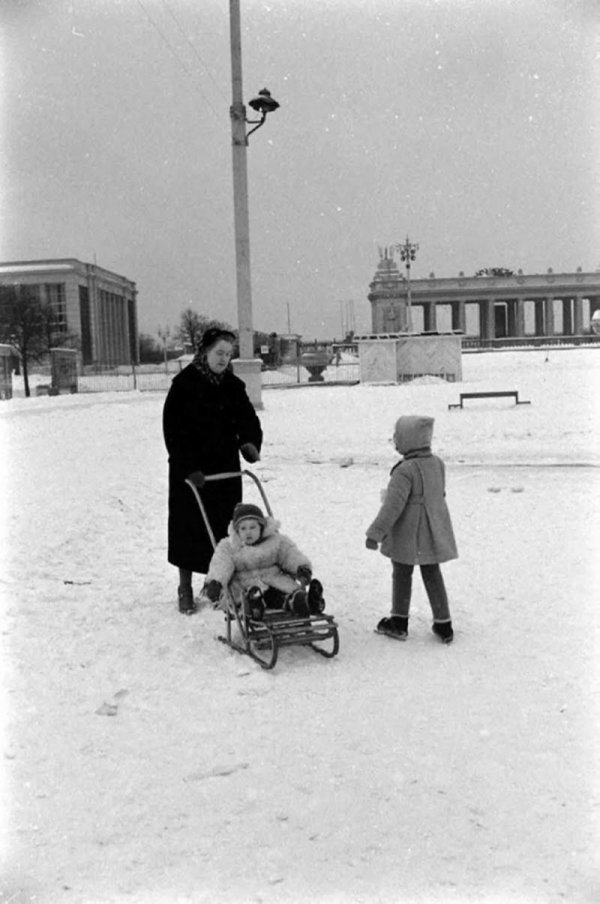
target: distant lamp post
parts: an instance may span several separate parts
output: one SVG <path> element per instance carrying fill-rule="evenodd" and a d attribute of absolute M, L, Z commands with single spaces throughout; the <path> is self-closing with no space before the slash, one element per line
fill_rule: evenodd
<path fill-rule="evenodd" d="M 165 373 L 168 373 L 168 344 L 170 336 L 170 329 L 168 326 L 163 330 L 160 326 L 158 329 L 158 337 L 162 340 L 163 344 L 164 363 Z"/>
<path fill-rule="evenodd" d="M 234 361 L 234 370 L 245 382 L 250 399 L 255 408 L 261 408 L 261 359 L 254 359 L 249 229 L 247 171 L 246 150 L 249 136 L 264 124 L 268 113 L 275 111 L 280 106 L 265 87 L 249 101 L 249 106 L 261 115 L 259 120 L 248 120 L 243 101 L 241 39 L 240 0 L 230 0 L 230 27 L 232 94 L 232 104 L 230 110 L 232 142 L 233 183 L 237 300 L 240 357 Z M 246 124 L 254 124 L 254 128 L 246 132 Z"/>
<path fill-rule="evenodd" d="M 416 259 L 416 253 L 419 249 L 418 243 L 411 243 L 407 234 L 404 244 L 397 244 L 393 246 L 400 254 L 401 260 L 405 263 L 407 287 L 407 322 L 408 332 L 412 332 L 412 308 L 411 289 L 410 274 L 411 262 Z"/>

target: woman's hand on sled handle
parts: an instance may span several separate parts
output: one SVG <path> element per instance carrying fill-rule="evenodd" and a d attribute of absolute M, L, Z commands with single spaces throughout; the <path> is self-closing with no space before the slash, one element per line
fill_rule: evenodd
<path fill-rule="evenodd" d="M 260 454 L 258 450 L 254 444 L 249 442 L 241 445 L 240 451 L 244 459 L 249 463 L 254 463 L 260 460 Z"/>
<path fill-rule="evenodd" d="M 378 542 L 375 540 L 368 537 L 366 538 L 365 544 L 366 548 L 372 550 L 377 550 L 378 548 Z"/>
<path fill-rule="evenodd" d="M 206 479 L 204 473 L 198 470 L 190 473 L 186 478 L 198 488 L 202 488 L 204 484 Z"/>

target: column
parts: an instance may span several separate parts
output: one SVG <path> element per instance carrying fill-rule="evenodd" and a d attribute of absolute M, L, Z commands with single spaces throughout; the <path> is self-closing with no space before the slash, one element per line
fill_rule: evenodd
<path fill-rule="evenodd" d="M 465 300 L 460 300 L 451 303 L 452 319 L 451 321 L 453 330 L 459 330 L 466 334 L 466 321 Z"/>
<path fill-rule="evenodd" d="M 554 301 L 554 297 L 550 297 L 539 303 L 543 306 L 545 314 L 545 324 L 546 330 L 539 334 L 551 337 L 555 334 Z M 537 326 L 536 328 L 536 334 L 537 332 Z"/>
<path fill-rule="evenodd" d="M 424 323 L 424 331 L 435 331 L 437 328 L 436 306 L 435 302 L 429 302 L 423 305 Z"/>
<path fill-rule="evenodd" d="M 491 340 L 495 338 L 494 307 L 494 303 L 493 299 L 486 299 L 479 302 L 480 318 L 480 338 L 483 340 Z"/>
<path fill-rule="evenodd" d="M 547 310 L 547 304 L 548 300 L 536 300 L 534 303 L 534 336 L 541 337 L 545 335 L 545 327 L 548 323 Z"/>
<path fill-rule="evenodd" d="M 583 299 L 581 295 L 576 295 L 573 301 L 574 309 L 574 334 L 578 336 L 583 335 Z"/>
<path fill-rule="evenodd" d="M 515 337 L 521 338 L 525 336 L 525 320 L 524 297 L 518 297 L 514 303 L 515 329 Z"/>
<path fill-rule="evenodd" d="M 507 338 L 514 338 L 517 334 L 517 312 L 516 308 L 517 304 L 516 300 L 509 299 L 506 303 L 507 305 Z"/>
<path fill-rule="evenodd" d="M 572 302 L 572 298 L 562 299 L 563 323 L 563 335 L 573 335 L 573 323 Z"/>

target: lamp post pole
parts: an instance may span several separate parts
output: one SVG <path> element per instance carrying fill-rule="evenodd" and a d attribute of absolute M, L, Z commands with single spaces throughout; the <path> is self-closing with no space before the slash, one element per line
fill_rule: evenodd
<path fill-rule="evenodd" d="M 252 311 L 248 199 L 247 162 L 246 111 L 243 100 L 241 41 L 240 0 L 230 0 L 230 28 L 232 95 L 232 104 L 230 109 L 232 144 L 234 218 L 239 351 L 240 357 L 234 361 L 234 370 L 245 382 L 250 399 L 255 408 L 262 408 L 260 371 L 262 362 L 254 357 Z"/>
<path fill-rule="evenodd" d="M 400 253 L 401 259 L 405 263 L 407 286 L 407 326 L 408 332 L 412 332 L 412 304 L 410 276 L 411 262 L 415 260 L 416 256 L 416 252 L 419 248 L 418 243 L 411 243 L 407 234 L 404 244 L 396 244 L 395 247 Z"/>

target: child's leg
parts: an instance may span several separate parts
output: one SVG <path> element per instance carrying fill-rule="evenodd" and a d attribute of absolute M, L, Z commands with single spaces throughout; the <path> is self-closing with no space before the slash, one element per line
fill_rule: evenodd
<path fill-rule="evenodd" d="M 392 609 L 391 616 L 381 619 L 377 626 L 376 631 L 405 641 L 408 634 L 408 619 L 411 599 L 413 566 L 393 561 L 392 598 Z"/>
<path fill-rule="evenodd" d="M 434 633 L 446 644 L 451 643 L 454 636 L 447 595 L 443 578 L 439 565 L 421 565 L 421 572 L 433 614 L 434 621 L 432 628 Z"/>
<path fill-rule="evenodd" d="M 392 606 L 392 615 L 408 619 L 411 601 L 413 565 L 405 564 L 399 562 L 393 561 Z"/>
<path fill-rule="evenodd" d="M 272 608 L 274 609 L 283 608 L 287 594 L 279 589 L 272 587 L 268 587 L 264 592 L 263 597 L 267 608 Z"/>
<path fill-rule="evenodd" d="M 423 580 L 435 622 L 446 622 L 451 621 L 447 593 L 439 564 L 420 565 Z"/>

